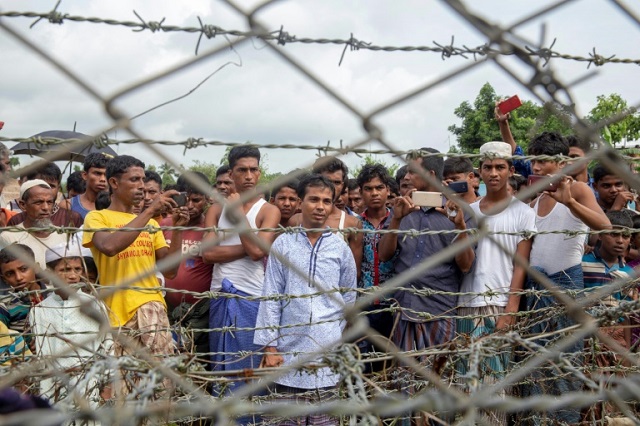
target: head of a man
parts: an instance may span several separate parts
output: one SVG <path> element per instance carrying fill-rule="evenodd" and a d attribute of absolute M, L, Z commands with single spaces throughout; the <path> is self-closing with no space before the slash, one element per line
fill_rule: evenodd
<path fill-rule="evenodd" d="M 600 255 L 605 261 L 614 262 L 625 256 L 629 247 L 631 238 L 631 231 L 633 228 L 633 221 L 628 213 L 624 211 L 609 211 L 607 216 L 611 223 L 613 233 L 604 233 L 599 235 L 600 243 Z"/>
<path fill-rule="evenodd" d="M 229 165 L 231 172 L 231 178 L 234 183 L 235 189 L 238 193 L 255 190 L 261 175 L 260 164 L 261 154 L 257 147 L 250 145 L 240 145 L 232 148 L 229 153 Z"/>
<path fill-rule="evenodd" d="M 302 218 L 302 226 L 305 228 L 322 228 L 333 208 L 333 203 L 335 199 L 335 188 L 332 182 L 327 178 L 319 174 L 312 174 L 301 178 L 297 191 L 301 201 L 300 206 Z"/>
<path fill-rule="evenodd" d="M 532 139 L 528 148 L 528 154 L 534 156 L 568 156 L 569 152 L 569 145 L 567 141 L 563 136 L 556 132 L 543 132 Z M 533 174 L 542 176 L 553 175 L 559 172 L 567 162 L 560 160 L 539 160 L 533 159 L 531 163 Z"/>
<path fill-rule="evenodd" d="M 332 156 L 325 156 L 316 160 L 312 168 L 312 173 L 316 174 L 320 174 L 329 180 L 335 188 L 335 200 L 342 195 L 345 191 L 348 178 L 348 168 L 344 162 L 337 158 Z"/>
<path fill-rule="evenodd" d="M 357 179 L 348 179 L 347 189 L 348 195 L 348 199 L 347 206 L 354 212 L 358 214 L 362 213 L 364 211 L 365 207 L 360 187 Z"/>
<path fill-rule="evenodd" d="M 76 196 L 84 193 L 86 189 L 86 181 L 83 179 L 81 171 L 75 171 L 69 175 L 66 182 L 67 196 L 70 199 Z"/>
<path fill-rule="evenodd" d="M 616 198 L 620 192 L 625 191 L 627 187 L 624 181 L 612 171 L 602 165 L 598 165 L 593 169 L 594 188 L 597 194 L 600 205 L 605 209 L 611 208 Z"/>
<path fill-rule="evenodd" d="M 282 184 L 274 188 L 271 194 L 270 200 L 271 204 L 275 205 L 280 211 L 281 215 L 281 222 L 285 223 L 297 212 L 300 202 L 297 191 L 299 183 L 299 179 L 291 178 Z"/>
<path fill-rule="evenodd" d="M 414 188 L 419 191 L 423 191 L 440 192 L 439 188 L 431 182 L 423 177 L 424 174 L 430 176 L 432 180 L 439 182 L 443 181 L 444 161 L 439 151 L 433 148 L 423 147 L 418 150 L 410 152 L 407 156 L 408 167 L 407 176 L 410 180 Z"/>
<path fill-rule="evenodd" d="M 49 248 L 45 254 L 46 269 L 56 275 L 62 282 L 70 285 L 74 284 L 78 284 L 88 279 L 84 259 L 93 257 L 90 250 L 81 246 L 79 239 L 77 237 L 71 239 L 69 243 L 62 243 Z M 67 293 L 64 288 L 60 286 L 54 281 L 53 283 L 57 292 L 61 297 L 66 298 Z"/>
<path fill-rule="evenodd" d="M 55 201 L 52 189 L 45 181 L 39 179 L 27 180 L 27 181 L 21 185 L 20 192 L 20 197 L 18 203 L 20 207 L 23 211 L 25 216 L 24 227 L 47 227 L 51 225 L 51 218 Z"/>
<path fill-rule="evenodd" d="M 566 139 L 569 145 L 569 152 L 568 156 L 576 159 L 585 157 L 591 150 L 591 145 L 589 141 L 581 139 L 574 135 L 570 135 L 566 137 Z M 586 171 L 588 167 L 588 162 L 585 161 L 581 167 L 573 172 L 571 176 L 576 176 Z M 569 165 L 574 163 L 572 162 L 568 162 Z"/>
<path fill-rule="evenodd" d="M 236 192 L 235 189 L 234 183 L 231 177 L 231 170 L 228 165 L 224 165 L 219 167 L 216 171 L 216 177 L 215 188 L 220 195 L 226 198 L 232 193 Z"/>
<path fill-rule="evenodd" d="M 86 183 L 86 190 L 95 194 L 108 189 L 106 170 L 108 164 L 113 158 L 102 153 L 91 153 L 85 157 L 83 168 L 82 176 Z"/>
<path fill-rule="evenodd" d="M 511 158 L 512 150 L 510 145 L 504 142 L 487 142 L 481 146 L 479 152 L 481 156 L 480 169 L 480 176 L 485 184 L 487 190 L 487 194 L 495 194 L 502 193 L 507 195 L 509 186 L 509 179 L 512 175 L 514 171 Z M 471 169 L 471 174 L 473 177 L 473 169 Z"/>
<path fill-rule="evenodd" d="M 144 197 L 143 210 L 149 207 L 162 193 L 162 179 L 158 173 L 154 171 L 150 170 L 145 170 L 144 185 Z"/>
<path fill-rule="evenodd" d="M 380 164 L 368 164 L 362 168 L 357 178 L 357 182 L 360 188 L 365 209 L 369 209 L 378 210 L 386 207 L 390 191 L 388 186 L 392 180 L 386 168 Z"/>
<path fill-rule="evenodd" d="M 398 186 L 399 190 L 399 195 L 404 197 L 406 195 L 413 189 L 413 185 L 411 181 L 407 175 L 408 169 L 408 165 L 404 165 L 398 169 L 395 176 L 395 180 Z"/>
<path fill-rule="evenodd" d="M 187 193 L 187 206 L 189 213 L 190 221 L 199 221 L 201 218 L 208 204 L 208 197 L 211 191 L 211 185 L 207 177 L 201 172 L 186 171 L 180 175 L 177 181 L 177 191 Z"/>
<path fill-rule="evenodd" d="M 54 201 L 56 200 L 61 186 L 62 173 L 59 167 L 54 163 L 46 161 L 41 161 L 29 167 L 30 170 L 26 177 L 26 181 L 31 180 L 40 179 L 47 183 L 51 188 L 54 199 Z"/>
<path fill-rule="evenodd" d="M 144 179 L 145 175 L 144 171 L 145 165 L 142 161 L 134 157 L 126 155 L 122 155 L 114 158 L 108 162 L 106 169 L 106 176 L 112 196 L 112 202 L 116 201 L 128 208 L 136 206 L 141 210 L 144 200 Z"/>
<path fill-rule="evenodd" d="M 460 157 L 449 157 L 444 162 L 443 180 L 447 183 L 467 181 L 468 193 L 475 193 L 474 182 L 475 177 L 473 163 L 468 158 Z"/>
<path fill-rule="evenodd" d="M 0 274 L 7 285 L 14 291 L 38 289 L 36 268 L 30 265 L 35 265 L 35 255 L 31 248 L 22 244 L 11 244 L 0 251 Z"/>

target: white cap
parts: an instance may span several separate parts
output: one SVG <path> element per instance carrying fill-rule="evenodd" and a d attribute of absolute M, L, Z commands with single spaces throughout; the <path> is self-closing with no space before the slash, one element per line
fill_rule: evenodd
<path fill-rule="evenodd" d="M 480 148 L 479 153 L 485 157 L 496 158 L 510 158 L 512 155 L 512 150 L 511 146 L 507 143 L 498 141 L 491 141 L 483 144 Z"/>
<path fill-rule="evenodd" d="M 45 263 L 47 263 L 64 258 L 75 257 L 93 257 L 91 252 L 88 248 L 82 247 L 81 242 L 77 235 L 71 237 L 70 242 L 58 244 L 47 249 L 45 255 Z"/>
<path fill-rule="evenodd" d="M 35 186 L 39 186 L 40 185 L 45 186 L 50 189 L 51 189 L 50 185 L 46 182 L 44 180 L 38 179 L 32 179 L 34 180 L 29 180 L 23 183 L 20 188 L 19 198 L 22 199 L 25 192 L 27 192 L 27 191 Z"/>

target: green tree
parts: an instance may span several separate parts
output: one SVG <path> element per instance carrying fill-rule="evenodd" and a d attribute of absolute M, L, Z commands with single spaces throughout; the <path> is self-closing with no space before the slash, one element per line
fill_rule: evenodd
<path fill-rule="evenodd" d="M 160 174 L 163 183 L 163 187 L 170 185 L 175 184 L 175 176 L 178 176 L 178 172 L 176 170 L 172 165 L 165 161 L 156 171 Z"/>
<path fill-rule="evenodd" d="M 610 143 L 620 143 L 638 139 L 640 136 L 640 115 L 636 109 L 628 106 L 627 101 L 622 98 L 619 94 L 614 93 L 607 96 L 603 95 L 597 96 L 597 104 L 590 112 L 587 116 L 588 120 L 594 123 L 605 120 L 618 114 L 626 115 L 622 119 L 603 128 L 601 133 L 604 139 Z"/>
<path fill-rule="evenodd" d="M 378 160 L 373 154 L 368 154 L 363 157 L 363 161 L 359 165 L 354 168 L 350 170 L 350 173 L 353 178 L 357 177 L 365 165 L 380 164 L 384 166 L 389 172 L 390 176 L 394 176 L 400 165 L 396 163 L 388 164 L 386 162 Z"/>
<path fill-rule="evenodd" d="M 473 104 L 465 101 L 458 106 L 453 113 L 462 120 L 461 125 L 452 125 L 447 129 L 456 136 L 458 145 L 461 152 L 468 153 L 476 152 L 483 143 L 491 141 L 500 141 L 501 137 L 498 125 L 494 117 L 495 102 L 506 97 L 497 95 L 494 88 L 487 82 L 481 89 Z M 521 107 L 511 112 L 510 127 L 515 140 L 525 151 L 529 141 L 534 135 L 544 131 L 556 131 L 562 134 L 568 134 L 572 132 L 570 115 L 561 108 L 550 104 L 542 106 L 530 101 L 524 101 Z"/>
<path fill-rule="evenodd" d="M 216 172 L 218 168 L 215 164 L 198 160 L 194 160 L 192 165 L 187 170 L 203 173 L 208 179 L 211 183 L 215 182 Z"/>
<path fill-rule="evenodd" d="M 20 166 L 20 162 L 19 158 L 15 157 L 10 157 L 9 161 L 12 168 L 14 170 Z"/>

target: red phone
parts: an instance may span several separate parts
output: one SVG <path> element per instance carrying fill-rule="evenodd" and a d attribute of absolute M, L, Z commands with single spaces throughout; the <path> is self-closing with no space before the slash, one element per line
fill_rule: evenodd
<path fill-rule="evenodd" d="M 542 191 L 546 191 L 553 192 L 557 191 L 559 183 L 557 182 L 551 182 L 549 181 L 551 177 L 550 176 L 530 175 L 529 174 L 528 181 L 528 186 L 532 186 L 533 185 L 537 182 L 541 180 L 547 180 L 547 184 L 542 189 Z"/>
<path fill-rule="evenodd" d="M 521 101 L 517 95 L 514 96 L 509 98 L 499 103 L 498 102 L 498 107 L 501 113 L 504 115 L 516 109 L 522 105 Z"/>

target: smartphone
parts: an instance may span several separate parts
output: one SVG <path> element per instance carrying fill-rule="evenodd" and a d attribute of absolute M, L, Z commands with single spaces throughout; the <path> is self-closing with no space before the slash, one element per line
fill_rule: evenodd
<path fill-rule="evenodd" d="M 544 191 L 555 192 L 558 188 L 559 183 L 557 182 L 551 182 L 550 180 L 551 176 L 529 175 L 528 180 L 528 185 L 530 186 L 535 184 L 539 181 L 541 180 L 545 180 L 547 181 L 546 186 L 545 186 L 540 190 Z"/>
<path fill-rule="evenodd" d="M 176 203 L 178 207 L 182 207 L 187 205 L 187 193 L 185 192 L 181 192 L 179 193 L 171 196 L 171 197 Z"/>
<path fill-rule="evenodd" d="M 415 205 L 422 207 L 444 207 L 444 199 L 443 195 L 439 192 L 414 191 L 412 194 L 412 200 Z"/>
<path fill-rule="evenodd" d="M 514 96 L 509 98 L 499 103 L 498 104 L 498 108 L 503 115 L 505 115 L 510 112 L 516 109 L 522 105 L 521 101 L 517 95 Z"/>
<path fill-rule="evenodd" d="M 466 181 L 458 181 L 456 182 L 452 182 L 448 184 L 448 188 L 452 190 L 453 192 L 458 193 L 466 193 L 468 190 L 468 182 Z"/>

